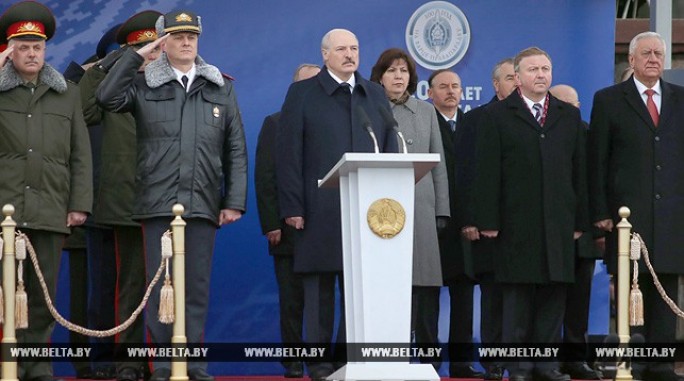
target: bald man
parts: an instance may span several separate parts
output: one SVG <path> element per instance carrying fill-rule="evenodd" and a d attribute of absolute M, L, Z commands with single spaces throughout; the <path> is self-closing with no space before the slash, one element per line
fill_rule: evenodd
<path fill-rule="evenodd" d="M 562 84 L 552 86 L 549 90 L 555 97 L 578 108 L 580 107 L 579 97 L 577 91 L 572 87 L 568 85 Z"/>
<path fill-rule="evenodd" d="M 305 342 L 313 344 L 331 343 L 333 334 L 335 290 L 336 280 L 342 291 L 342 248 L 340 198 L 339 189 L 318 188 L 317 184 L 346 152 L 374 152 L 373 143 L 358 115 L 360 109 L 364 109 L 377 138 L 380 152 L 397 152 L 397 141 L 379 111 L 381 107 L 392 114 L 382 86 L 365 80 L 357 70 L 359 63 L 359 42 L 352 32 L 342 29 L 333 29 L 324 36 L 321 43 L 321 53 L 325 65 L 315 77 L 293 83 L 290 87 L 281 111 L 280 128 L 277 138 L 276 170 L 280 215 L 287 225 L 297 230 L 294 251 L 294 272 L 301 273 L 304 293 Z M 335 370 L 332 363 L 316 362 L 308 364 L 308 375 L 314 380 L 323 380 Z M 344 323 L 338 331 L 337 342 L 345 342 Z"/>

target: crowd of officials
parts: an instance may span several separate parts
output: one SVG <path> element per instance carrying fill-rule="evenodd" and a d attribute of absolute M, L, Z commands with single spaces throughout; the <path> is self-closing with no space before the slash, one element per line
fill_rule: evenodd
<path fill-rule="evenodd" d="M 342 247 L 338 190 L 317 188 L 317 183 L 345 152 L 374 152 L 366 126 L 374 130 L 380 152 L 399 152 L 400 142 L 390 127 L 396 122 L 410 153 L 438 153 L 443 160 L 416 184 L 411 327 L 415 343 L 437 345 L 440 289 L 446 285 L 450 296 L 449 349 L 472 344 L 473 286 L 481 285 L 481 339 L 484 344 L 569 343 L 579 350 L 563 362 L 485 362 L 483 373 L 471 362 L 449 361 L 450 377 L 501 380 L 507 370 L 509 380 L 561 381 L 602 378 L 601 372 L 587 363 L 586 343 L 591 283 L 596 258 L 604 258 L 610 273 L 615 274 L 617 208 L 628 204 L 635 229 L 644 237 L 665 290 L 675 296 L 684 264 L 677 251 L 684 243 L 676 217 L 684 213 L 684 134 L 676 127 L 684 121 L 684 88 L 661 80 L 666 45 L 657 33 L 638 34 L 629 45 L 630 78 L 595 94 L 590 123 L 581 120 L 578 93 L 568 85 L 552 86 L 552 57 L 534 46 L 498 62 L 492 70 L 493 99 L 468 113 L 461 112 L 462 81 L 453 69 L 436 70 L 428 79 L 430 103 L 413 97 L 418 81 L 414 60 L 399 47 L 383 51 L 366 80 L 359 72 L 359 41 L 351 31 L 333 28 L 321 39 L 322 66 L 304 63 L 297 68 L 281 110 L 266 117 L 257 144 L 255 184 L 260 222 L 272 255 L 280 294 L 280 327 L 283 344 L 345 342 L 344 318 L 335 328 L 335 289 L 342 291 Z M 55 19 L 48 7 L 27 0 L 11 6 L 0 18 L 0 29 L 7 41 L 0 56 L 0 204 L 14 203 L 16 220 L 36 249 L 49 293 L 54 297 L 60 252 L 71 251 L 72 284 L 72 319 L 101 330 L 129 317 L 160 264 L 160 236 L 168 228 L 173 203 L 185 205 L 186 239 L 186 328 L 188 343 L 201 343 L 206 319 L 211 261 L 217 227 L 239 220 L 245 210 L 247 179 L 246 143 L 232 79 L 197 55 L 202 19 L 189 10 L 139 12 L 102 36 L 95 55 L 82 64 L 72 64 L 63 75 L 44 62 L 46 43 L 56 31 Z M 91 363 L 75 363 L 78 378 L 169 381 L 170 363 L 154 357 L 148 362 L 116 356 L 111 339 L 99 339 Z M 676 339 L 676 318 L 661 299 L 649 274 L 643 274 L 646 325 L 640 329 L 649 343 L 670 343 Z M 29 328 L 17 331 L 19 343 L 48 344 L 54 325 L 32 265 L 24 273 L 29 299 Z M 169 344 L 172 329 L 155 318 L 160 302 L 158 285 L 148 303 L 148 318 L 140 318 L 116 338 L 119 344 L 148 342 Z M 284 361 L 285 377 L 322 380 L 344 364 L 340 363 Z M 671 363 L 633 363 L 637 380 L 682 380 Z M 22 381 L 53 381 L 53 370 L 49 361 L 21 361 L 19 377 Z M 192 381 L 212 381 L 205 362 L 192 362 L 187 373 Z M 73 342 L 89 341 L 73 333 Z M 442 359 L 429 359 L 437 369 Z"/>

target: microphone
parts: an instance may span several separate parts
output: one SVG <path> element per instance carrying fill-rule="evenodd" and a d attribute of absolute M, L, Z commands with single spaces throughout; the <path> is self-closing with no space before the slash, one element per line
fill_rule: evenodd
<path fill-rule="evenodd" d="M 408 153 L 406 142 L 402 133 L 398 128 L 398 124 L 394 118 L 388 110 L 380 106 L 379 110 L 384 121 L 385 125 L 390 126 L 393 131 L 397 134 L 402 143 L 403 149 L 404 154 Z"/>
<path fill-rule="evenodd" d="M 635 348 L 643 346 L 646 342 L 645 338 L 642 334 L 638 333 L 634 333 L 636 334 L 631 335 L 629 342 L 630 347 Z M 633 363 L 632 358 L 625 358 L 626 367 L 629 368 L 631 367 Z"/>
<path fill-rule="evenodd" d="M 605 379 L 614 379 L 617 372 L 617 364 L 623 361 L 620 357 L 605 357 L 599 367 L 603 374 Z M 608 334 L 603 341 L 603 346 L 607 348 L 618 348 L 620 345 L 620 339 L 618 335 L 614 333 Z"/>
<path fill-rule="evenodd" d="M 617 334 L 613 333 L 609 333 L 606 337 L 603 342 L 607 346 L 611 347 L 615 347 L 619 346 L 620 342 L 620 338 Z"/>
<path fill-rule="evenodd" d="M 369 134 L 373 142 L 374 148 L 375 153 L 379 153 L 379 148 L 377 139 L 372 129 L 370 119 L 363 107 L 357 105 L 356 111 L 359 116 L 361 123 L 366 130 Z"/>
<path fill-rule="evenodd" d="M 642 334 L 638 333 L 634 333 L 630 338 L 630 344 L 634 344 L 639 345 L 643 344 L 646 342 L 645 338 Z"/>

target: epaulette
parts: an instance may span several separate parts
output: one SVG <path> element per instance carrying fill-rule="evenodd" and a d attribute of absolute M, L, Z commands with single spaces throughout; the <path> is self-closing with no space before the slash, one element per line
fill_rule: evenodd
<path fill-rule="evenodd" d="M 222 73 L 224 72 L 221 73 L 223 77 L 231 81 L 235 81 L 235 78 L 230 75 L 226 73 Z"/>

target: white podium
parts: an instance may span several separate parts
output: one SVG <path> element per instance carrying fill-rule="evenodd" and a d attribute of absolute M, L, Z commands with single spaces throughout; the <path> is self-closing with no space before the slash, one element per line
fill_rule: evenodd
<path fill-rule="evenodd" d="M 348 364 L 329 376 L 327 380 L 439 380 L 439 376 L 430 364 L 410 364 L 409 360 L 373 361 L 356 361 L 364 342 L 375 348 L 384 344 L 397 344 L 406 347 L 410 346 L 410 335 L 415 183 L 420 179 L 440 161 L 440 154 L 345 153 L 340 160 L 319 183 L 319 187 L 335 187 L 339 185 L 341 198 L 341 210 L 345 304 L 345 317 L 349 360 Z M 390 238 L 396 231 L 397 222 L 387 223 L 384 230 L 379 220 L 391 221 L 397 216 L 397 204 L 387 200 L 395 200 L 404 210 L 403 229 Z M 381 233 L 387 233 L 384 238 L 372 231 L 371 224 Z M 380 199 L 375 205 L 382 208 L 371 208 L 372 204 Z"/>

